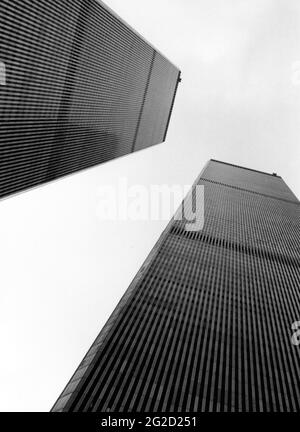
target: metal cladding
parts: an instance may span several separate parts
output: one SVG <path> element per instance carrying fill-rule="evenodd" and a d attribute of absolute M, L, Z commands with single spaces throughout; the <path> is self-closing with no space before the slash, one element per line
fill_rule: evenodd
<path fill-rule="evenodd" d="M 172 219 L 117 307 L 55 405 L 52 411 L 153 411 L 197 412 L 212 411 L 255 412 L 300 411 L 300 349 L 291 343 L 292 323 L 300 320 L 300 231 L 299 227 L 300 203 L 280 177 L 216 161 L 211 160 L 193 186 L 205 185 L 205 223 L 201 232 L 186 231 L 186 222 Z"/>
<path fill-rule="evenodd" d="M 164 141 L 169 121 L 180 74 L 179 70 L 98 0 L 1 0 L 0 5 L 0 63 L 1 67 L 0 108 L 0 197 L 26 189 Z"/>

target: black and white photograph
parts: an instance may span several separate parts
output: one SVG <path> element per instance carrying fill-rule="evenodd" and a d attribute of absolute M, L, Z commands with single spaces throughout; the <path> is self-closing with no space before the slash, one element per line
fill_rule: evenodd
<path fill-rule="evenodd" d="M 283 413 L 300 414 L 300 185 L 300 0 L 64 0 L 0 0 L 0 349 L 0 414 L 33 425 L 36 418 L 56 429 L 77 426 L 86 431 L 124 430 L 206 430 L 206 425 L 259 425 L 259 414 L 280 425 Z"/>

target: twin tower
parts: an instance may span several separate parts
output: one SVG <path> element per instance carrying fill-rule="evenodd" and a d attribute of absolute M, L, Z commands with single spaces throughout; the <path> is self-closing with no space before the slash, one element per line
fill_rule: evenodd
<path fill-rule="evenodd" d="M 237 411 L 300 411 L 300 351 L 291 341 L 293 323 L 300 320 L 300 262 L 299 201 L 279 176 L 210 159 L 194 184 L 189 199 L 194 196 L 198 185 L 204 187 L 204 224 L 201 230 L 189 231 L 185 220 L 172 219 L 52 409 L 56 411 L 172 412 Z M 181 72 L 99 0 L 8 0 L 0 3 L 0 37 L 3 48 L 0 60 L 6 78 L 0 87 L 0 197 L 4 197 L 153 145 L 165 141 Z"/>

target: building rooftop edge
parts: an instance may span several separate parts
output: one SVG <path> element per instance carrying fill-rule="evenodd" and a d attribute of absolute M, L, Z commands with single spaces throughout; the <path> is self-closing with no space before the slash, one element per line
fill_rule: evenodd
<path fill-rule="evenodd" d="M 270 176 L 275 177 L 282 179 L 282 177 L 277 174 L 273 174 L 266 172 L 262 172 L 264 171 L 257 170 L 242 166 L 239 165 L 226 162 L 214 159 L 210 159 L 210 161 L 227 165 L 251 171 Z"/>
<path fill-rule="evenodd" d="M 158 53 L 171 63 L 181 74 L 181 69 L 164 54 L 158 49 L 142 35 L 134 28 L 120 16 L 104 2 L 101 0 L 97 0 L 97 2 L 123 24 L 127 26 L 130 29 L 139 37 L 150 46 Z"/>

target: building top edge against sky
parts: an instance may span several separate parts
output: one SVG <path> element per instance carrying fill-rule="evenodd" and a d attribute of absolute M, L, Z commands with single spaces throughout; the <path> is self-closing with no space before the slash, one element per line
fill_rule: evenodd
<path fill-rule="evenodd" d="M 167 60 L 176 68 L 178 69 L 181 74 L 181 70 L 180 67 L 167 57 L 155 46 L 133 27 L 125 20 L 112 9 L 104 2 L 101 0 L 95 0 L 100 4 L 109 12 L 123 24 L 127 26 L 129 28 L 139 37 L 156 51 L 156 52 L 160 54 Z"/>

